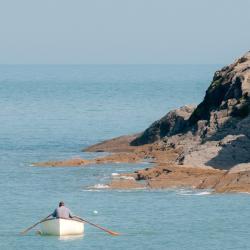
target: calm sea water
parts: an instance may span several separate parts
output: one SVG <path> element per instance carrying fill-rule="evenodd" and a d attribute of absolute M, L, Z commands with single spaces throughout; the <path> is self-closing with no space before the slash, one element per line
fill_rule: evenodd
<path fill-rule="evenodd" d="M 94 190 L 90 186 L 107 182 L 112 173 L 125 172 L 144 167 L 144 164 L 131 165 L 127 164 L 115 165 L 94 165 L 84 168 L 40 168 L 31 166 L 31 162 L 78 157 L 92 157 L 96 155 L 83 153 L 81 149 L 99 141 L 124 134 L 134 133 L 142 130 L 171 109 L 182 105 L 201 101 L 214 72 L 219 67 L 215 65 L 192 66 L 156 65 L 86 66 L 46 66 L 40 65 L 14 66 L 0 65 L 0 76 L 0 206 L 1 219 L 0 228 L 0 249 L 38 249 L 150 249 L 249 249 L 250 199 L 249 194 L 238 194 L 212 195 L 206 192 L 187 190 L 161 190 L 109 191 L 104 189 Z M 44 217 L 52 211 L 60 200 L 64 200 L 74 213 L 114 230 L 123 233 L 121 237 L 113 237 L 86 224 L 86 234 L 79 238 L 65 238 L 37 236 L 35 230 L 24 236 L 19 235 L 20 231 Z"/>

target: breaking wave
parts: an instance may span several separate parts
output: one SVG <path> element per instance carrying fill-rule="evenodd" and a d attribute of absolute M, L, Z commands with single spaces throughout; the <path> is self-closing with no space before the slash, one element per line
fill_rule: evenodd
<path fill-rule="evenodd" d="M 209 195 L 213 193 L 210 191 L 205 191 L 199 192 L 191 190 L 180 190 L 176 193 L 179 195 L 186 196 L 200 196 Z"/>

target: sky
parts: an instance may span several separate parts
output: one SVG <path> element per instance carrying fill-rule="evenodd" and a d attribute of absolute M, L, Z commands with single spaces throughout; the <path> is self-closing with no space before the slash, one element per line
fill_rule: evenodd
<path fill-rule="evenodd" d="M 250 0 L 106 0 L 0 0 L 0 64 L 226 64 L 250 50 Z"/>

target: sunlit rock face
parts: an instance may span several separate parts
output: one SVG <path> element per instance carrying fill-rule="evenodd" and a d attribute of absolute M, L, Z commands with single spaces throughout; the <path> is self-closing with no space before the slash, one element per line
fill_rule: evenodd
<path fill-rule="evenodd" d="M 181 148 L 182 152 L 178 158 L 178 164 L 188 164 L 194 166 L 211 166 L 216 168 L 227 169 L 234 167 L 238 167 L 243 164 L 245 169 L 250 163 L 250 67 L 250 51 L 230 65 L 223 68 L 215 73 L 212 82 L 207 90 L 203 101 L 197 107 L 189 106 L 185 106 L 170 112 L 162 118 L 154 123 L 140 135 L 131 142 L 131 145 L 142 145 L 150 143 L 161 144 L 165 144 L 166 147 Z"/>

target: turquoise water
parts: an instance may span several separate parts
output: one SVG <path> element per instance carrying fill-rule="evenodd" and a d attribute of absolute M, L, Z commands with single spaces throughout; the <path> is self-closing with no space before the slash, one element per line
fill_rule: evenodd
<path fill-rule="evenodd" d="M 158 190 L 112 191 L 90 188 L 95 184 L 108 182 L 112 173 L 125 172 L 145 167 L 145 164 L 126 164 L 94 165 L 84 168 L 46 168 L 32 167 L 31 162 L 78 157 L 94 157 L 96 154 L 82 153 L 81 149 L 99 141 L 124 134 L 139 132 L 171 109 L 189 103 L 197 103 L 201 100 L 214 72 L 219 67 L 215 65 L 198 66 L 194 65 L 116 65 L 100 66 L 74 65 L 57 66 L 35 65 L 17 66 L 0 65 L 0 72 L 0 180 L 0 212 L 2 216 L 0 227 L 0 249 L 130 249 L 248 249 L 250 216 L 249 209 L 249 194 L 212 195 L 208 192 L 188 190 Z M 74 213 L 114 230 L 123 233 L 121 237 L 113 237 L 86 224 L 86 234 L 79 238 L 65 238 L 37 236 L 35 230 L 23 237 L 17 233 L 47 215 L 56 207 L 59 200 L 64 200 Z"/>

